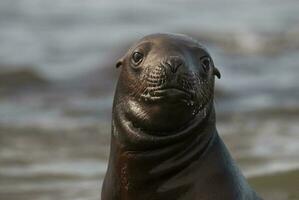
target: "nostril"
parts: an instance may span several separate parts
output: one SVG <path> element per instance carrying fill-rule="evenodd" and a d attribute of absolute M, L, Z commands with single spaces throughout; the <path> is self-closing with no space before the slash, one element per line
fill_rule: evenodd
<path fill-rule="evenodd" d="M 177 71 L 179 67 L 183 65 L 183 61 L 180 57 L 176 56 L 170 56 L 167 60 L 165 64 L 168 66 L 173 73 L 177 73 L 175 72 Z"/>
<path fill-rule="evenodd" d="M 173 60 L 176 65 L 178 66 L 182 65 L 183 62 L 182 59 L 178 58 L 174 58 L 174 60 Z"/>

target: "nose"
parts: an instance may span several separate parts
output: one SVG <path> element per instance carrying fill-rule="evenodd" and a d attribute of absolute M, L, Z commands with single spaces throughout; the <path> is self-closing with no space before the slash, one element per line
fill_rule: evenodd
<path fill-rule="evenodd" d="M 181 57 L 177 56 L 170 56 L 166 59 L 165 64 L 165 65 L 169 67 L 172 73 L 176 73 L 179 67 L 183 65 L 184 63 L 183 59 Z"/>

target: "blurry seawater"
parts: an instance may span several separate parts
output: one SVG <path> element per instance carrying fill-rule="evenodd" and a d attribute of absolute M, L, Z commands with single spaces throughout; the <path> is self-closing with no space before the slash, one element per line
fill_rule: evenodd
<path fill-rule="evenodd" d="M 0 0 L 0 7 L 0 199 L 10 200 L 43 199 L 99 199 L 102 179 L 106 168 L 109 149 L 110 119 L 114 88 L 118 71 L 114 67 L 115 60 L 122 55 L 130 44 L 147 34 L 158 32 L 171 32 L 188 34 L 202 42 L 209 50 L 222 74 L 222 79 L 216 81 L 217 86 L 215 103 L 218 119 L 217 126 L 219 131 L 242 170 L 259 193 L 267 199 L 299 199 L 298 189 L 299 179 L 299 11 L 299 2 L 292 0 L 281 1 L 275 0 L 213 0 L 166 0 L 162 1 L 130 0 L 126 1 L 106 0 Z"/>

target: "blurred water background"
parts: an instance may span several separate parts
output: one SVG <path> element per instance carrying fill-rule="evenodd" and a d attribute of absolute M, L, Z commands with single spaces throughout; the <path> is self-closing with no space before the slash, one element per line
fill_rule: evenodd
<path fill-rule="evenodd" d="M 147 34 L 158 32 L 171 32 L 187 34 L 201 41 L 209 50 L 222 74 L 222 79 L 216 81 L 216 97 L 217 127 L 227 146 L 254 188 L 266 199 L 277 200 L 292 200 L 299 199 L 299 34 L 299 2 L 295 0 L 212 0 L 150 0 L 128 1 L 105 0 L 0 0 L 0 200 L 69 200 L 87 200 L 100 199 L 100 190 L 107 163 L 109 144 L 111 109 L 114 89 L 118 72 L 114 65 L 116 59 L 120 57 L 133 42 Z"/>

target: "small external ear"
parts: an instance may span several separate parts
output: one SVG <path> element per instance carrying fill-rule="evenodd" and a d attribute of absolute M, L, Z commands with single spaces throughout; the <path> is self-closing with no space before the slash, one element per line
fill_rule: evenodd
<path fill-rule="evenodd" d="M 118 67 L 122 66 L 123 62 L 124 59 L 122 58 L 117 61 L 115 66 L 117 67 L 115 68 L 120 68 Z"/>
<path fill-rule="evenodd" d="M 221 78 L 221 74 L 219 70 L 215 67 L 214 67 L 213 71 L 214 75 L 216 75 L 219 80 Z"/>

